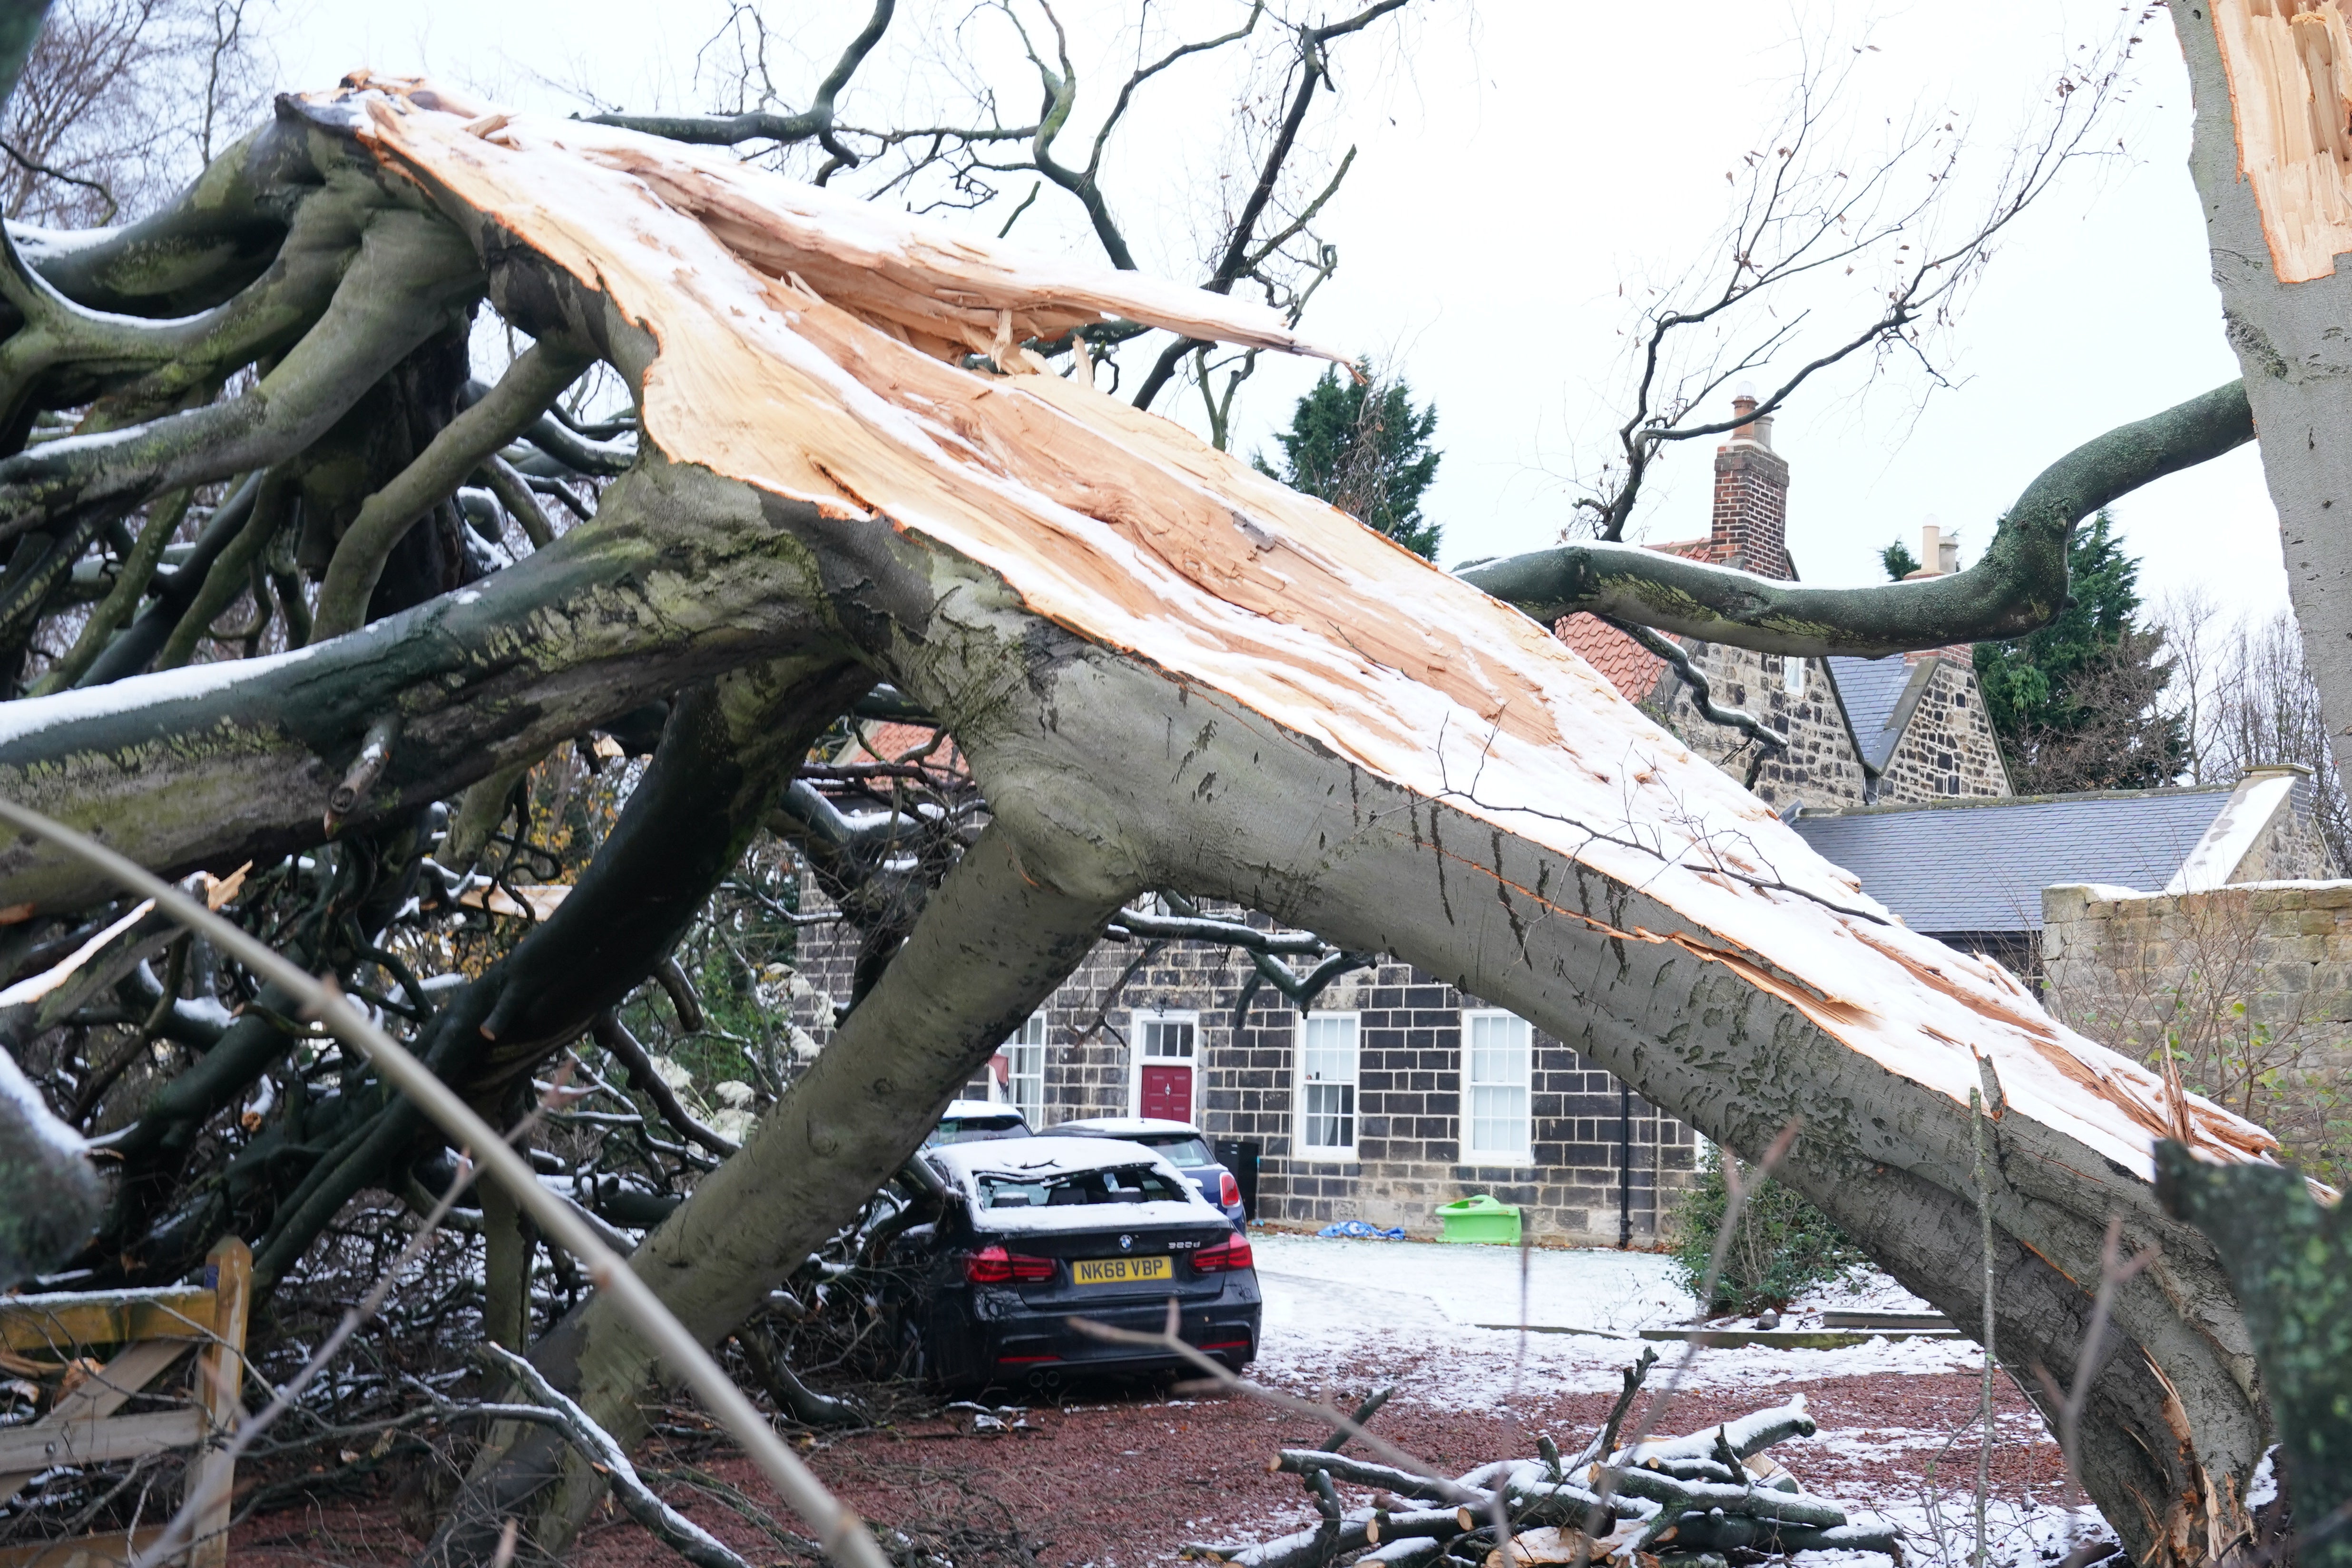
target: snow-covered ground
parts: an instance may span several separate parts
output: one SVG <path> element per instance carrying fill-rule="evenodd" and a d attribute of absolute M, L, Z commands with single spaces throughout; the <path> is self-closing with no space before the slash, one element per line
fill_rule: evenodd
<path fill-rule="evenodd" d="M 1697 1304 L 1676 1282 L 1668 1258 L 1643 1253 L 1335 1239 L 1272 1234 L 1253 1237 L 1265 1307 L 1259 1374 L 1305 1385 L 1359 1380 L 1370 1366 L 1393 1368 L 1402 1394 L 1451 1408 L 1478 1408 L 1534 1384 L 1566 1392 L 1612 1392 L 1620 1386 L 1621 1369 L 1638 1351 L 1638 1330 L 1692 1322 Z M 1717 1348 L 1695 1357 L 1682 1380 L 1684 1387 L 1777 1387 L 1824 1377 L 1967 1372 L 1982 1364 L 1976 1345 L 1964 1340 L 1874 1341 L 1843 1349 Z M 1885 1276 L 1864 1275 L 1853 1288 L 1832 1285 L 1792 1307 L 1789 1326 L 1798 1326 L 1825 1309 L 1927 1310 Z M 1682 1352 L 1670 1342 L 1658 1347 L 1670 1366 Z"/>

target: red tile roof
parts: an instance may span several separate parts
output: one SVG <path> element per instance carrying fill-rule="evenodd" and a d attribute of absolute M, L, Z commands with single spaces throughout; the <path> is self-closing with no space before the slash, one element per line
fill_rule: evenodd
<path fill-rule="evenodd" d="M 1556 636 L 1581 657 L 1625 697 L 1638 703 L 1649 700 L 1665 667 L 1664 661 L 1643 649 L 1626 634 L 1588 614 L 1580 613 L 1563 618 L 1553 627 Z"/>
<path fill-rule="evenodd" d="M 831 760 L 836 766 L 893 762 L 924 746 L 933 737 L 935 726 L 892 721 L 877 721 L 858 726 L 881 754 L 877 756 L 854 737 Z M 943 739 L 938 748 L 915 762 L 928 771 L 952 776 L 968 776 L 970 768 L 952 736 Z"/>

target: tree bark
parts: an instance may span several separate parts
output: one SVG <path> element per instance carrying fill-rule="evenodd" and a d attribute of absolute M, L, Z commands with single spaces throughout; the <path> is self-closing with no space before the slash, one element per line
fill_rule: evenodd
<path fill-rule="evenodd" d="M 0 1189 L 8 1198 L 0 1207 L 0 1290 L 6 1290 L 37 1275 L 55 1270 L 79 1248 L 98 1222 L 103 1196 L 97 1174 L 83 1152 L 81 1137 L 49 1112 L 38 1090 L 26 1079 L 7 1051 L 0 1048 Z"/>
<path fill-rule="evenodd" d="M 2323 143 L 2318 122 L 2332 118 L 2341 141 L 2343 93 L 2352 83 L 2352 47 L 2337 8 L 2256 7 L 2244 0 L 2171 0 L 2172 21 L 2189 66 L 2196 119 L 2189 165 L 2204 210 L 2226 332 L 2237 354 L 2258 430 L 2266 484 L 2277 511 L 2290 592 L 2305 656 L 2318 687 L 2339 774 L 2352 781 L 2352 353 L 2347 352 L 2343 323 L 2352 317 L 2352 273 L 2335 259 L 2352 247 L 2352 229 L 2340 216 L 2352 187 L 2339 152 Z M 2313 79 L 2314 58 L 2332 58 L 2326 81 Z M 2308 33 L 2322 46 L 2307 54 L 2300 42 Z"/>
<path fill-rule="evenodd" d="M 2068 548 L 2075 524 L 2119 497 L 2170 473 L 2212 459 L 2254 437 L 2245 388 L 2233 383 L 2095 437 L 2045 468 L 2021 491 L 1976 563 L 1964 571 L 1927 580 L 1864 587 L 1816 587 L 1758 575 L 1633 545 L 1596 542 L 1570 543 L 1464 568 L 1460 576 L 1549 626 L 1580 610 L 1625 619 L 1673 634 L 1784 655 L 1880 657 L 1895 652 L 2024 636 L 2048 623 L 2066 603 Z"/>
<path fill-rule="evenodd" d="M 449 999 L 418 1039 L 419 1052 L 441 1077 L 478 1105 L 491 1108 L 508 1100 L 540 1065 L 634 990 L 675 945 L 740 857 L 765 809 L 825 724 L 870 684 L 870 678 L 831 652 L 741 670 L 679 695 L 652 765 L 632 793 L 614 828 L 562 906 L 502 959 Z M 256 1278 L 273 1281 L 300 1256 L 353 1193 L 380 1183 L 415 1156 L 423 1128 L 403 1100 L 360 1122 L 362 1134 L 315 1165 L 303 1190 L 279 1210 L 256 1258 Z"/>
<path fill-rule="evenodd" d="M 2280 1439 L 2280 1480 L 2292 1510 L 2294 1562 L 2302 1568 L 2352 1568 L 2352 1534 L 2345 1527 L 2352 1511 L 2352 1218 L 2341 1204 L 2322 1207 L 2298 1173 L 2255 1167 L 2219 1169 L 2203 1165 L 2177 1144 L 2159 1147 L 2158 1191 L 2170 1213 L 2197 1226 L 2211 1241 L 2231 1273 L 2265 1372 Z"/>

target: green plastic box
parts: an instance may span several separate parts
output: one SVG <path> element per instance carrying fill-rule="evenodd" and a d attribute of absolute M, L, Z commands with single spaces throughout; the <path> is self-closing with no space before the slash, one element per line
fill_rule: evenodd
<path fill-rule="evenodd" d="M 1499 1203 L 1489 1194 L 1482 1193 L 1462 1200 L 1438 1206 L 1436 1212 L 1442 1222 L 1442 1240 L 1450 1243 L 1518 1245 L 1521 1239 L 1521 1211 L 1517 1206 Z"/>

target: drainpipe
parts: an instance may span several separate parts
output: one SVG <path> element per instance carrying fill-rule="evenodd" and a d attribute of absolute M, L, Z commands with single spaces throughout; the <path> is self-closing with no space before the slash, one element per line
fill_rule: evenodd
<path fill-rule="evenodd" d="M 1633 1234 L 1632 1211 L 1632 1195 L 1633 1188 L 1631 1097 L 1630 1086 L 1621 1081 L 1620 1237 L 1618 1244 L 1620 1250 L 1630 1249 Z"/>

